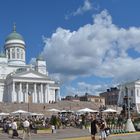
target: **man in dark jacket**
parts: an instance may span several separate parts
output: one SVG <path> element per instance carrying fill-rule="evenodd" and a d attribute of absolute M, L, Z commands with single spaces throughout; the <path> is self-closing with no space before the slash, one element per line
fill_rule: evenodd
<path fill-rule="evenodd" d="M 97 132 L 97 121 L 95 116 L 92 117 L 91 126 L 91 139 L 94 140 L 95 140 L 95 135 Z"/>

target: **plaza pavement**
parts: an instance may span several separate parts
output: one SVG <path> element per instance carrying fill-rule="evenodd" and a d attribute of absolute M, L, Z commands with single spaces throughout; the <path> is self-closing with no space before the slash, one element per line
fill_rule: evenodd
<path fill-rule="evenodd" d="M 85 130 L 73 128 L 67 128 L 65 129 L 58 129 L 56 133 L 53 134 L 49 133 L 32 134 L 31 139 L 29 140 L 91 140 L 90 135 L 91 134 L 87 131 L 89 130 Z M 140 132 L 135 132 L 137 133 L 123 134 L 115 135 L 111 135 L 106 139 L 109 140 L 140 140 Z M 0 133 L 0 140 L 12 140 L 10 136 L 4 133 Z M 97 135 L 97 140 L 99 140 L 98 136 Z M 30 139 L 28 138 L 26 138 L 26 140 Z M 22 134 L 19 135 L 22 136 Z"/>

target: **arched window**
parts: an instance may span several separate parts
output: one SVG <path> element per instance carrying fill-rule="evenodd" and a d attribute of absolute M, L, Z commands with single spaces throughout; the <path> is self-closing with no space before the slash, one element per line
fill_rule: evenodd
<path fill-rule="evenodd" d="M 18 47 L 17 49 L 17 59 L 21 58 L 20 57 L 20 51 Z"/>
<path fill-rule="evenodd" d="M 8 59 L 10 59 L 10 49 L 8 49 Z"/>
<path fill-rule="evenodd" d="M 15 57 L 15 49 L 12 49 L 12 59 L 16 58 Z"/>

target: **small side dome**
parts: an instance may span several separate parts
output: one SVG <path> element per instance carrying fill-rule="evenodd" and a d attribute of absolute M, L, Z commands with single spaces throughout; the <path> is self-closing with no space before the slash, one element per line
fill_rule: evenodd
<path fill-rule="evenodd" d="M 13 32 L 9 34 L 5 40 L 5 42 L 6 42 L 10 40 L 20 40 L 24 41 L 23 36 L 22 38 L 22 34 L 21 36 L 20 34 L 16 32 L 16 28 L 15 23 L 13 27 Z"/>
<path fill-rule="evenodd" d="M 37 58 L 36 60 L 39 61 L 45 61 L 42 55 L 40 54 Z"/>

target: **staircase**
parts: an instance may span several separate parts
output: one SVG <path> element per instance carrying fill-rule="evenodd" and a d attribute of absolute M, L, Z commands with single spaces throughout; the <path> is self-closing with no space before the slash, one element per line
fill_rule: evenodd
<path fill-rule="evenodd" d="M 94 109 L 98 110 L 99 106 L 100 105 L 98 105 L 93 102 L 71 101 L 62 101 L 55 103 L 51 104 L 47 103 L 43 104 L 39 103 L 41 104 L 29 103 L 30 104 L 26 103 L 0 103 L 0 112 L 4 112 L 9 113 L 19 109 L 31 112 L 41 113 L 45 113 L 46 115 L 47 110 L 53 108 L 61 110 L 65 109 L 66 110 L 71 110 L 75 111 L 79 109 L 86 108 Z"/>

